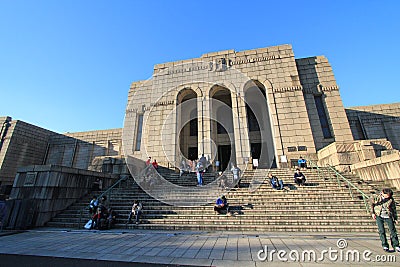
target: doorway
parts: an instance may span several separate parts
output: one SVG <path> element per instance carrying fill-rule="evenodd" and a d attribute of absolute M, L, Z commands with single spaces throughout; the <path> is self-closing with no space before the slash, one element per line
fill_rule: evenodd
<path fill-rule="evenodd" d="M 196 160 L 198 157 L 198 147 L 189 147 L 188 150 L 188 159 L 191 160 Z"/>
<path fill-rule="evenodd" d="M 223 171 L 228 167 L 231 156 L 231 145 L 219 145 L 218 148 L 218 160 L 220 161 L 221 171 Z"/>
<path fill-rule="evenodd" d="M 251 155 L 253 159 L 260 159 L 261 153 L 261 143 L 251 143 Z"/>

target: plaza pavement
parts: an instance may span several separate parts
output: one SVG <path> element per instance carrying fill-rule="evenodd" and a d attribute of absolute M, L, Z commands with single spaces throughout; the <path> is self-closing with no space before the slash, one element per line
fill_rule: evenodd
<path fill-rule="evenodd" d="M 137 230 L 123 230 L 119 229 L 103 231 L 97 231 L 45 228 L 19 232 L 0 232 L 0 266 L 93 266 L 159 266 L 230 266 L 320 266 L 398 266 L 400 259 L 400 253 L 392 252 L 386 253 L 381 248 L 378 234 L 368 233 L 309 233 L 223 232 L 167 231 Z M 266 257 L 262 249 L 268 249 L 268 258 L 264 261 L 258 257 Z M 281 250 L 280 259 L 276 253 L 271 254 L 271 250 Z M 358 262 L 356 254 L 361 255 Z"/>

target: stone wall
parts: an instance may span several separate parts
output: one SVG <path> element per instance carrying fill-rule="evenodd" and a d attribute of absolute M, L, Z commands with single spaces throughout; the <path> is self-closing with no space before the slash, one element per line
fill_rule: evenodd
<path fill-rule="evenodd" d="M 338 86 L 336 82 L 332 68 L 327 59 L 323 56 L 312 57 L 300 59 L 296 59 L 297 66 L 301 83 L 303 88 L 304 100 L 306 104 L 314 142 L 317 150 L 318 150 L 336 141 L 337 142 L 353 140 L 351 132 L 344 109 Z M 329 138 L 324 137 L 316 104 L 315 99 L 316 96 L 320 96 L 323 102 L 330 132 L 333 135 Z"/>
<path fill-rule="evenodd" d="M 395 103 L 391 104 L 386 104 L 346 108 L 346 112 L 354 139 L 358 140 L 369 139 L 385 138 L 390 141 L 395 149 L 400 149 L 400 103 Z"/>
<path fill-rule="evenodd" d="M 122 148 L 122 129 L 114 129 L 73 133 L 59 134 L 19 120 L 10 121 L 6 127 L 6 121 L 8 117 L 0 117 L 2 123 L 0 135 L 1 140 L 0 151 L 0 184 L 1 188 L 0 193 L 6 193 L 8 195 L 19 167 L 31 165 L 50 164 L 88 170 L 95 158 L 99 157 L 122 157 L 123 153 Z"/>
<path fill-rule="evenodd" d="M 103 188 L 107 188 L 117 181 L 118 175 L 107 174 L 85 170 L 81 170 L 53 165 L 36 165 L 19 168 L 17 173 L 8 203 L 10 212 L 7 227 L 21 229 L 38 226 L 42 226 L 58 213 L 62 211 L 82 197 L 88 194 L 92 189 L 94 183 L 97 179 L 101 179 L 103 183 Z M 91 197 L 87 197 L 89 202 Z"/>
<path fill-rule="evenodd" d="M 381 157 L 358 163 L 351 165 L 351 170 L 362 178 L 363 180 L 382 181 L 388 182 L 390 185 L 400 189 L 400 155 L 399 151 L 394 151 L 396 152 L 390 154 L 381 156 Z"/>
<path fill-rule="evenodd" d="M 47 145 L 50 136 L 56 133 L 53 132 L 25 122 L 18 120 L 10 121 L 10 126 L 5 137 L 4 142 L 0 151 L 0 181 L 2 186 L 7 185 L 12 186 L 18 167 L 36 164 L 42 164 L 46 153 Z"/>
<path fill-rule="evenodd" d="M 340 171 L 350 171 L 351 165 L 357 163 L 365 161 L 379 157 L 383 154 L 383 151 L 391 151 L 393 148 L 390 142 L 385 139 L 377 139 L 373 140 L 359 140 L 343 142 L 335 142 L 318 151 L 318 166 L 325 166 L 329 165 L 334 167 Z"/>
<path fill-rule="evenodd" d="M 123 154 L 122 147 L 122 129 L 112 129 L 108 130 L 103 130 L 61 134 L 57 134 L 50 137 L 48 152 L 46 156 L 45 164 L 52 164 L 82 169 L 89 169 L 93 161 L 96 157 L 111 156 L 120 156 Z"/>

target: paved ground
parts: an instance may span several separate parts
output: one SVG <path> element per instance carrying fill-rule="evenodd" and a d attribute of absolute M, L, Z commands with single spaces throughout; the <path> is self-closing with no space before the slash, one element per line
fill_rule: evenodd
<path fill-rule="evenodd" d="M 400 259 L 400 253 L 392 252 L 386 253 L 381 248 L 379 239 L 377 234 L 365 233 L 310 234 L 302 233 L 292 233 L 206 232 L 172 231 L 116 230 L 102 231 L 68 230 L 44 228 L 22 232 L 3 232 L 0 236 L 0 266 L 94 266 L 160 266 L 282 266 L 327 266 L 338 265 L 361 266 L 398 266 Z"/>

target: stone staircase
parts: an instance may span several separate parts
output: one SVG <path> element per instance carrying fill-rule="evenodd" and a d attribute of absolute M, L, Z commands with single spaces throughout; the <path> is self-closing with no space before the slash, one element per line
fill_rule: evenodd
<path fill-rule="evenodd" d="M 234 216 L 218 215 L 214 213 L 212 203 L 204 206 L 184 207 L 170 206 L 155 199 L 150 196 L 134 183 L 130 182 L 130 186 L 113 190 L 108 204 L 119 214 L 115 228 L 124 228 L 175 230 L 194 230 L 217 231 L 223 230 L 236 231 L 257 231 L 316 232 L 377 232 L 375 223 L 366 212 L 364 203 L 360 194 L 353 190 L 353 200 L 345 183 L 339 186 L 335 178 L 330 178 L 327 172 L 323 177 L 314 170 L 307 170 L 303 171 L 307 178 L 306 186 L 296 187 L 293 182 L 293 170 L 285 169 L 272 169 L 273 174 L 283 180 L 285 184 L 285 190 L 274 190 L 266 181 L 256 188 L 252 187 L 254 180 L 263 181 L 269 170 L 245 170 L 242 179 L 242 188 L 234 189 L 225 194 L 229 203 Z M 89 214 L 85 208 L 90 200 L 90 195 L 74 204 L 54 218 L 46 225 L 51 227 L 72 228 L 83 227 L 89 218 Z M 143 203 L 144 209 L 141 222 L 138 226 L 133 224 L 125 225 L 130 208 L 134 199 L 137 199 Z M 377 183 L 367 183 L 352 175 L 344 175 L 368 195 L 378 192 L 385 185 Z M 179 174 L 169 173 L 167 179 L 172 182 L 184 186 L 193 187 L 196 183 L 195 174 L 187 174 L 179 178 Z M 216 178 L 212 174 L 208 174 L 209 182 Z M 80 210 L 84 210 L 83 215 L 80 223 Z"/>

